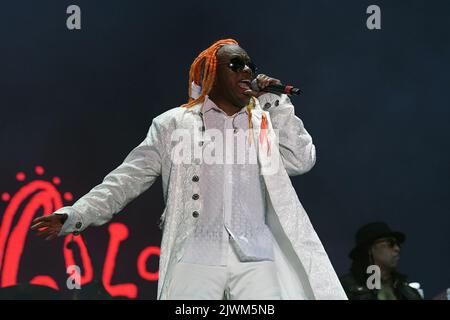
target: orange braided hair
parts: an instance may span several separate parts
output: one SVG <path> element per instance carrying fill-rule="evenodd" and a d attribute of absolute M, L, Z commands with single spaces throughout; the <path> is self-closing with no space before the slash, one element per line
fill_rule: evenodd
<path fill-rule="evenodd" d="M 187 103 L 182 105 L 181 107 L 191 107 L 196 104 L 204 101 L 206 95 L 208 95 L 213 86 L 216 74 L 217 60 L 216 53 L 223 45 L 232 44 L 238 45 L 237 41 L 233 39 L 224 39 L 215 42 L 211 46 L 200 53 L 190 67 L 188 88 L 189 99 Z M 192 98 L 192 82 L 201 87 L 201 92 L 199 98 Z"/>

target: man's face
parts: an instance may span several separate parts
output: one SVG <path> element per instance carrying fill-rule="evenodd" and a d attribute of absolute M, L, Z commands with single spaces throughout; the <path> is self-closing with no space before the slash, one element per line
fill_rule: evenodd
<path fill-rule="evenodd" d="M 210 95 L 216 98 L 225 100 L 237 107 L 241 108 L 245 106 L 249 103 L 250 98 L 249 94 L 252 76 L 252 71 L 247 64 L 252 60 L 242 48 L 237 45 L 225 45 L 218 50 L 217 55 L 217 65 L 215 82 L 211 91 Z M 245 68 L 234 71 L 229 67 L 230 60 L 234 59 L 237 58 L 246 63 Z"/>
<path fill-rule="evenodd" d="M 397 240 L 393 237 L 388 237 L 386 238 L 381 238 L 375 241 L 370 249 L 374 260 L 374 263 L 383 269 L 392 270 L 396 269 L 400 258 L 399 254 L 400 252 L 400 245 Z"/>

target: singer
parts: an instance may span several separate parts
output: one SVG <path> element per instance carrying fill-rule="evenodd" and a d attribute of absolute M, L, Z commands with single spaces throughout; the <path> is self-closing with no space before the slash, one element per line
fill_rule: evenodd
<path fill-rule="evenodd" d="M 307 172 L 314 166 L 316 158 L 315 147 L 301 120 L 296 115 L 288 95 L 265 92 L 270 86 L 281 85 L 279 80 L 261 74 L 257 75 L 255 66 L 246 52 L 234 39 L 224 39 L 216 42 L 199 54 L 191 65 L 188 85 L 189 99 L 187 103 L 167 111 L 154 119 L 144 140 L 129 154 L 121 165 L 107 175 L 102 182 L 71 206 L 61 208 L 51 215 L 35 219 L 32 229 L 48 239 L 72 233 L 77 234 L 89 226 L 97 226 L 107 223 L 131 201 L 150 187 L 158 176 L 162 176 L 164 198 L 166 206 L 161 218 L 162 236 L 157 299 L 217 300 L 222 299 L 238 300 L 247 299 L 347 299 L 326 252 L 295 192 L 289 177 Z M 216 143 L 223 137 L 222 145 L 227 145 L 245 131 L 245 143 L 232 147 L 231 157 L 226 149 L 227 161 L 207 161 L 189 152 L 183 154 L 183 162 L 175 161 L 174 150 L 177 146 L 173 137 L 179 129 L 193 138 L 194 146 L 201 149 L 200 155 L 204 158 L 211 143 Z M 235 161 L 241 155 L 246 155 L 244 162 Z M 252 79 L 256 79 L 257 87 L 252 84 Z M 213 134 L 217 139 L 208 139 Z"/>

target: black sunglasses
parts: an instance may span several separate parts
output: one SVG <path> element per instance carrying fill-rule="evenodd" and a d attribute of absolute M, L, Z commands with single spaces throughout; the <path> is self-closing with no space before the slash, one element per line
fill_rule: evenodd
<path fill-rule="evenodd" d="M 231 61 L 223 63 L 218 63 L 221 64 L 227 64 L 227 65 L 231 70 L 235 72 L 239 72 L 244 70 L 245 66 L 248 66 L 251 70 L 253 75 L 255 75 L 257 71 L 257 67 L 256 66 L 253 62 L 249 61 L 247 62 L 242 59 L 243 58 L 236 57 L 229 60 Z"/>
<path fill-rule="evenodd" d="M 375 244 L 381 243 L 385 242 L 390 248 L 393 248 L 396 244 L 399 247 L 401 247 L 401 244 L 397 239 L 393 238 L 383 238 L 385 239 L 380 239 L 376 241 L 375 240 Z"/>

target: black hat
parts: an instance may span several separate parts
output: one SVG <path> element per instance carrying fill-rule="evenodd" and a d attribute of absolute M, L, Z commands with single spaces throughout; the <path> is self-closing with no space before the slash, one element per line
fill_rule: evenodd
<path fill-rule="evenodd" d="M 396 238 L 399 243 L 403 243 L 406 237 L 403 233 L 391 230 L 387 224 L 383 222 L 373 222 L 363 226 L 357 231 L 355 239 L 356 241 L 356 245 L 354 249 L 350 252 L 349 257 L 354 260 L 358 253 L 365 248 L 370 245 L 376 240 L 380 238 L 388 237 L 390 236 Z"/>

